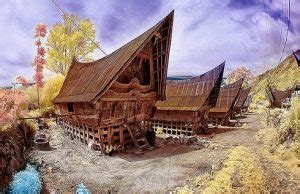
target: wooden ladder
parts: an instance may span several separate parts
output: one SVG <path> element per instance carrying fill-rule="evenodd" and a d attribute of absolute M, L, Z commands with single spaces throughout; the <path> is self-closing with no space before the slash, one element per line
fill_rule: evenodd
<path fill-rule="evenodd" d="M 130 135 L 133 141 L 135 146 L 137 149 L 137 154 L 143 154 L 143 148 L 148 148 L 146 149 L 151 150 L 154 148 L 152 147 L 151 147 L 145 137 L 144 137 L 139 134 L 135 136 L 133 132 L 134 128 L 133 130 L 129 125 L 125 124 L 124 123 L 124 127 L 126 127 L 129 132 Z"/>

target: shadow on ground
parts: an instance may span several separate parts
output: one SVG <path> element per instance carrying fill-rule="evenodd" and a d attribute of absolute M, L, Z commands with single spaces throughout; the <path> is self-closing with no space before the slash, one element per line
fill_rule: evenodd
<path fill-rule="evenodd" d="M 201 149 L 204 147 L 196 146 L 187 146 L 183 144 L 175 143 L 169 143 L 162 139 L 158 138 L 156 140 L 156 145 L 153 150 L 146 150 L 148 149 L 143 150 L 145 154 L 139 155 L 130 152 L 133 152 L 133 150 L 126 153 L 119 153 L 115 156 L 130 162 L 134 162 L 139 161 L 154 159 L 161 159 L 174 156 L 183 154 L 191 152 L 197 150 Z"/>

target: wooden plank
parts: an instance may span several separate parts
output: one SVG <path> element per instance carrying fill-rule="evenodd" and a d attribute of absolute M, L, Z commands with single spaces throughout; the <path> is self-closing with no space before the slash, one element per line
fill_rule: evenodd
<path fill-rule="evenodd" d="M 123 148 L 124 144 L 124 128 L 120 127 L 119 130 L 120 144 L 120 146 L 121 144 Z"/>

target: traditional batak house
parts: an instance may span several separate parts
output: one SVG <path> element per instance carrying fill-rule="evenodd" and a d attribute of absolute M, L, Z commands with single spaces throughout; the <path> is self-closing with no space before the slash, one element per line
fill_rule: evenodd
<path fill-rule="evenodd" d="M 166 94 L 167 97 L 165 101 L 158 101 L 155 106 L 157 108 L 152 121 L 153 128 L 157 131 L 159 128 L 162 132 L 175 135 L 183 135 L 190 136 L 199 133 L 203 130 L 207 130 L 207 120 L 209 109 L 215 105 L 221 85 L 222 78 L 224 70 L 225 62 L 222 63 L 222 64 L 204 74 L 188 80 L 175 83 L 171 83 L 167 85 Z"/>
<path fill-rule="evenodd" d="M 242 78 L 237 81 L 231 84 L 226 85 L 221 88 L 217 101 L 216 106 L 209 111 L 209 123 L 213 124 L 214 125 L 220 124 L 221 125 L 227 125 L 229 124 L 229 120 L 233 113 L 233 108 L 238 96 L 242 86 L 244 78 Z"/>
<path fill-rule="evenodd" d="M 300 67 L 300 50 L 295 51 L 297 52 L 293 52 L 293 54 L 296 60 L 299 67 Z"/>
<path fill-rule="evenodd" d="M 292 93 L 292 97 L 296 97 L 300 98 L 300 84 L 296 84 L 296 86 L 294 88 L 294 92 Z"/>
<path fill-rule="evenodd" d="M 131 41 L 112 53 L 98 60 L 88 63 L 82 63 L 74 59 L 61 89 L 54 101 L 57 112 L 63 118 L 59 122 L 70 135 L 86 143 L 90 141 L 97 142 L 102 146 L 124 146 L 125 142 L 133 142 L 138 149 L 149 146 L 145 138 L 145 133 L 149 128 L 148 121 L 153 113 L 153 108 L 157 100 L 165 100 L 166 77 L 167 73 L 173 21 L 174 10 L 169 15 L 144 33 Z"/>
<path fill-rule="evenodd" d="M 251 88 L 252 87 L 249 87 L 245 89 L 241 89 L 241 91 L 239 93 L 238 97 L 234 106 L 234 113 L 235 115 L 240 114 L 243 112 L 246 112 L 249 106 L 249 102 L 248 104 L 249 98 L 250 96 L 249 95 Z"/>
<path fill-rule="evenodd" d="M 291 96 L 294 91 L 294 89 L 289 89 L 282 91 L 280 91 L 270 87 L 269 86 L 266 90 L 268 98 L 269 98 L 270 105 L 268 106 L 271 108 L 279 108 L 287 106 L 290 106 L 287 104 L 289 104 Z"/>

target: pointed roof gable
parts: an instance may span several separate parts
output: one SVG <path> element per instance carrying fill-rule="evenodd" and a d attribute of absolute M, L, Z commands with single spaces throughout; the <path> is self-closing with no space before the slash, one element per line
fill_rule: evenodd
<path fill-rule="evenodd" d="M 242 78 L 231 84 L 226 85 L 221 88 L 217 101 L 216 105 L 214 108 L 210 109 L 210 113 L 218 112 L 219 113 L 227 113 L 233 106 L 236 100 L 242 86 L 244 78 Z"/>
<path fill-rule="evenodd" d="M 284 99 L 289 98 L 290 98 L 292 93 L 293 93 L 294 89 L 293 88 L 291 89 L 287 89 L 283 91 L 275 90 L 277 89 L 271 88 L 269 87 L 267 91 L 268 95 L 269 98 L 272 103 L 275 103 L 280 104 Z"/>
<path fill-rule="evenodd" d="M 141 35 L 131 41 L 112 53 L 98 60 L 88 63 L 83 63 L 73 60 L 68 73 L 61 89 L 58 95 L 54 100 L 54 103 L 67 102 L 88 102 L 92 103 L 101 96 L 104 92 L 108 90 L 113 81 L 117 79 L 117 78 L 126 68 L 138 53 L 154 35 L 160 27 L 161 28 L 166 22 L 170 22 L 170 27 L 169 38 L 171 38 L 174 13 L 173 10 L 169 15 Z M 160 94 L 164 97 L 164 94 Z"/>
<path fill-rule="evenodd" d="M 297 62 L 298 66 L 300 66 L 300 50 L 295 51 L 297 52 L 293 52 L 293 54 Z"/>
<path fill-rule="evenodd" d="M 202 108 L 207 100 L 209 100 L 211 94 L 214 88 L 220 88 L 222 78 L 224 70 L 225 62 L 222 63 L 222 64 L 211 70 L 199 76 L 195 77 L 190 80 L 178 83 L 172 84 L 167 85 L 166 92 L 167 97 L 165 101 L 157 101 L 156 106 L 157 110 L 173 110 L 192 111 L 196 111 Z"/>
<path fill-rule="evenodd" d="M 237 100 L 234 107 L 236 108 L 240 108 L 243 107 L 244 104 L 248 96 L 251 89 L 251 87 L 249 87 L 245 89 L 241 89 L 241 91 L 238 96 Z"/>

